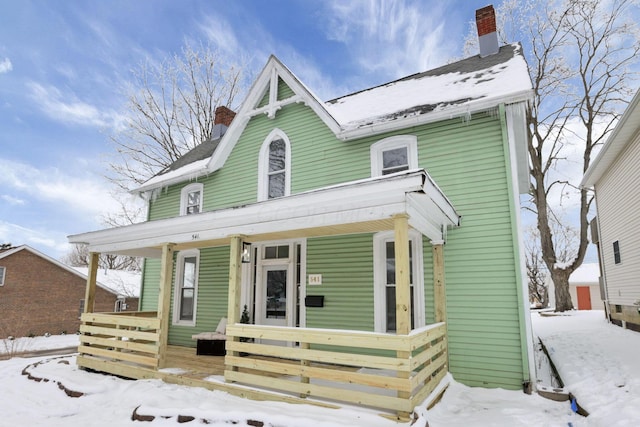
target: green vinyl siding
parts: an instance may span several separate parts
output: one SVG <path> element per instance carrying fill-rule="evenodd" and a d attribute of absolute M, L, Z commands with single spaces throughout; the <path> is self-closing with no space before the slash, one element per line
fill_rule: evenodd
<path fill-rule="evenodd" d="M 221 318 L 227 316 L 228 291 L 229 275 L 229 246 L 212 248 L 204 248 L 200 250 L 200 254 L 197 297 L 196 326 L 171 325 L 169 329 L 169 344 L 175 345 L 195 347 L 196 343 L 191 337 L 195 334 L 202 332 L 211 332 L 215 330 Z M 176 281 L 174 276 L 172 291 L 171 314 L 173 319 L 175 288 Z"/>
<path fill-rule="evenodd" d="M 278 78 L 278 87 L 277 100 L 283 100 L 295 95 L 295 94 L 281 78 Z"/>
<path fill-rule="evenodd" d="M 307 286 L 307 295 L 324 295 L 324 307 L 319 308 L 307 307 L 306 327 L 315 328 L 328 328 L 373 331 L 374 327 L 373 298 L 373 238 L 371 234 L 360 234 L 343 236 L 307 239 L 307 274 L 322 274 L 322 285 L 316 286 Z"/>
<path fill-rule="evenodd" d="M 147 258 L 144 263 L 144 272 L 140 298 L 141 299 L 140 306 L 141 311 L 158 311 L 158 299 L 161 264 L 160 259 Z"/>
<path fill-rule="evenodd" d="M 449 230 L 444 251 L 450 369 L 456 379 L 466 384 L 518 389 L 526 376 L 522 344 L 524 340 L 517 288 L 519 268 L 513 233 L 516 204 L 510 195 L 511 176 L 508 170 L 500 116 L 496 111 L 474 115 L 466 120 L 457 118 L 345 142 L 338 139 L 310 108 L 300 104 L 291 104 L 279 109 L 274 120 L 262 114 L 251 118 L 222 169 L 198 180 L 204 184 L 204 211 L 208 211 L 253 203 L 257 200 L 258 166 L 260 147 L 274 127 L 286 133 L 291 145 L 291 194 L 370 177 L 370 145 L 386 137 L 401 134 L 416 135 L 418 143 L 419 166 L 426 169 L 462 217 L 462 227 Z M 310 327 L 373 330 L 373 263 L 372 234 L 307 239 L 307 274 L 323 274 L 323 285 L 307 287 L 307 295 L 325 295 L 325 308 L 307 308 L 306 325 Z M 221 312 L 226 312 L 226 298 L 213 310 L 205 307 L 199 295 L 197 328 L 171 328 L 170 341 L 191 346 L 190 334 L 216 326 Z M 150 205 L 150 220 L 176 216 L 179 210 L 180 189 L 190 182 L 186 182 L 162 190 Z M 425 307 L 426 321 L 433 322 L 433 268 L 430 242 L 424 238 Z M 228 259 L 221 263 L 221 279 L 205 286 L 220 286 L 226 293 Z M 143 291 L 143 307 L 152 307 L 155 291 Z M 278 98 L 294 94 L 280 82 Z M 145 288 L 153 276 L 145 274 Z"/>

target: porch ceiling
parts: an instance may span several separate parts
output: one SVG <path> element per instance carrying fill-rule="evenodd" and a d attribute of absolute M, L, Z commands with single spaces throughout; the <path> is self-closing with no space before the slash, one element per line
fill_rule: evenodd
<path fill-rule="evenodd" d="M 228 244 L 232 235 L 244 235 L 248 241 L 256 241 L 371 232 L 393 229 L 393 216 L 397 214 L 409 214 L 409 225 L 436 242 L 444 239 L 443 229 L 459 226 L 459 216 L 446 197 L 424 170 L 416 170 L 352 182 L 240 207 L 160 220 L 69 236 L 70 243 L 87 243 L 91 252 L 108 253 L 159 258 L 164 243 L 174 243 L 177 250 L 190 248 L 218 246 Z"/>

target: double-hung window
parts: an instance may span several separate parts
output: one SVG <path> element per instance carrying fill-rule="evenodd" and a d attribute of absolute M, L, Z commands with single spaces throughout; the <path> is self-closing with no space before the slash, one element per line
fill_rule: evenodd
<path fill-rule="evenodd" d="M 180 214 L 185 215 L 196 214 L 202 212 L 203 196 L 203 184 L 199 183 L 196 183 L 185 186 L 181 191 L 181 203 Z"/>
<path fill-rule="evenodd" d="M 396 333 L 396 310 L 395 245 L 394 232 L 384 232 L 374 235 L 374 292 L 375 308 L 374 319 L 376 332 Z M 424 326 L 424 287 L 422 253 L 422 239 L 419 233 L 411 231 L 409 243 L 411 300 L 411 329 Z"/>
<path fill-rule="evenodd" d="M 260 153 L 258 177 L 258 201 L 278 198 L 290 195 L 291 164 L 290 143 L 285 133 L 279 129 L 274 129 L 267 137 L 263 143 Z"/>
<path fill-rule="evenodd" d="M 371 169 L 371 176 L 373 177 L 386 175 L 407 170 L 418 168 L 417 139 L 414 135 L 401 135 L 392 137 L 386 138 L 373 144 L 370 149 Z"/>
<path fill-rule="evenodd" d="M 176 279 L 174 301 L 174 323 L 178 324 L 195 325 L 196 315 L 197 297 L 199 262 L 199 251 L 195 250 L 183 251 L 178 254 L 177 261 Z"/>

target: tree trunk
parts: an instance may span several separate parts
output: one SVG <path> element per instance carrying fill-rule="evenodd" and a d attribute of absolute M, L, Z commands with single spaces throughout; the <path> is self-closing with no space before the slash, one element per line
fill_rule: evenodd
<path fill-rule="evenodd" d="M 555 292 L 555 312 L 562 312 L 574 309 L 569 290 L 569 271 L 562 269 L 553 269 L 551 272 L 551 276 L 554 284 Z"/>

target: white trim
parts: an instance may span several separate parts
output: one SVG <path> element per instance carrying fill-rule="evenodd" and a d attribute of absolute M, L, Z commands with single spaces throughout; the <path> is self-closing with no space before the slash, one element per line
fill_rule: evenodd
<path fill-rule="evenodd" d="M 198 213 L 201 213 L 203 208 L 204 189 L 204 185 L 201 183 L 193 183 L 186 186 L 181 190 L 180 207 L 180 215 L 187 215 L 188 199 L 188 194 L 197 191 L 200 191 L 199 209 Z"/>
<path fill-rule="evenodd" d="M 178 252 L 176 260 L 174 287 L 173 322 L 174 325 L 189 326 L 195 326 L 197 317 L 197 304 L 198 288 L 200 259 L 200 250 L 196 249 L 186 250 Z M 184 275 L 184 260 L 189 257 L 195 257 L 196 259 L 194 285 L 193 308 L 193 317 L 191 321 L 180 319 L 181 303 L 181 291 L 183 287 Z"/>
<path fill-rule="evenodd" d="M 275 127 L 268 135 L 263 142 L 260 150 L 258 168 L 258 184 L 257 201 L 263 201 L 268 200 L 268 192 L 269 156 L 269 149 L 272 142 L 278 139 L 284 140 L 285 146 L 285 197 L 290 195 L 291 167 L 291 153 L 290 142 L 285 132 Z"/>
<path fill-rule="evenodd" d="M 394 231 L 385 231 L 374 234 L 373 238 L 374 270 L 374 332 L 386 333 L 386 242 L 390 241 L 394 241 Z M 412 245 L 412 258 L 413 276 L 414 282 L 412 286 L 414 301 L 414 311 L 412 314 L 414 322 L 414 330 L 425 325 L 424 269 L 423 250 L 423 244 L 422 235 L 415 230 L 409 230 L 409 239 Z"/>
<path fill-rule="evenodd" d="M 0 266 L 0 286 L 4 286 L 5 277 L 6 271 L 6 267 L 2 266 Z"/>
<path fill-rule="evenodd" d="M 417 138 L 415 135 L 399 135 L 385 138 L 371 145 L 370 150 L 371 174 L 372 177 L 383 176 L 383 153 L 390 150 L 405 147 L 407 148 L 408 171 L 418 168 L 419 161 L 418 161 Z"/>

